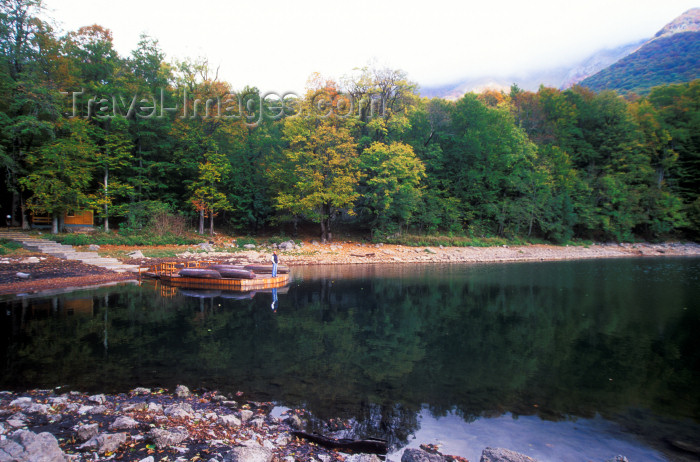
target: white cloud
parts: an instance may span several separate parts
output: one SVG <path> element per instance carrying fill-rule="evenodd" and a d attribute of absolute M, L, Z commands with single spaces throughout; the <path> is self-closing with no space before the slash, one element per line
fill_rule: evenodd
<path fill-rule="evenodd" d="M 310 74 L 315 71 L 336 78 L 373 59 L 408 72 L 410 78 L 424 85 L 448 83 L 459 78 L 487 75 L 504 75 L 570 64 L 603 47 L 612 47 L 650 36 L 675 17 L 694 6 L 690 0 L 590 0 L 586 2 L 493 0 L 486 2 L 437 0 L 419 3 L 394 0 L 354 1 L 287 0 L 231 1 L 222 0 L 191 2 L 152 0 L 123 0 L 119 2 L 96 2 L 89 0 L 44 0 L 49 13 L 64 30 L 74 30 L 82 26 L 96 23 L 113 30 L 116 49 L 125 57 L 135 47 L 142 31 L 156 38 L 170 59 L 207 56 L 211 64 L 220 67 L 220 77 L 232 83 L 236 89 L 250 83 L 266 91 L 301 90 Z"/>

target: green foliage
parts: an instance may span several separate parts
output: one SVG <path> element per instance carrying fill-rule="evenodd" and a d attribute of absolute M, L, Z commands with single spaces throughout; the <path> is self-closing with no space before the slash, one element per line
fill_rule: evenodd
<path fill-rule="evenodd" d="M 251 237 L 243 237 L 236 239 L 236 244 L 238 248 L 244 248 L 245 245 L 250 245 L 248 244 L 257 245 L 258 244 L 256 239 Z"/>
<path fill-rule="evenodd" d="M 5 239 L 0 238 L 0 255 L 5 255 L 14 253 L 17 250 L 22 248 L 22 244 L 12 241 Z"/>
<path fill-rule="evenodd" d="M 201 242 L 201 239 L 173 235 L 169 234 L 161 235 L 140 232 L 136 234 L 106 233 L 76 234 L 59 234 L 52 238 L 63 244 L 80 246 L 93 244 L 104 245 L 139 246 L 180 245 L 189 245 Z"/>
<path fill-rule="evenodd" d="M 378 239 L 375 241 L 390 244 L 402 245 L 414 247 L 437 247 L 441 246 L 450 247 L 485 247 L 500 246 L 509 244 L 514 245 L 522 243 L 525 241 L 515 241 L 499 237 L 482 237 L 478 238 L 466 236 L 434 235 L 421 235 L 403 234 L 399 236 Z"/>
<path fill-rule="evenodd" d="M 538 239 L 564 243 L 577 239 L 606 240 L 661 239 L 682 233 L 696 239 L 700 232 L 700 81 L 651 88 L 675 79 L 688 80 L 698 77 L 698 31 L 657 39 L 590 80 L 594 89 L 615 88 L 621 93 L 636 91 L 649 97 L 624 99 L 611 90 L 596 93 L 580 86 L 564 91 L 543 87 L 535 94 L 513 87 L 510 93 L 467 94 L 456 102 L 421 99 L 403 70 L 367 66 L 357 69 L 336 83 L 313 74 L 305 97 L 286 99 L 285 117 L 276 118 L 280 103 L 266 98 L 256 87 L 246 87 L 235 96 L 230 84 L 217 80 L 215 71 L 203 57 L 168 63 L 156 39 L 144 35 L 128 57 L 118 56 L 109 30 L 95 24 L 60 36 L 42 19 L 40 0 L 9 0 L 0 6 L 0 205 L 15 217 L 28 218 L 27 210 L 60 218 L 64 212 L 88 208 L 95 211 L 103 229 L 120 228 L 122 238 L 141 233 L 152 241 L 185 235 L 198 213 L 201 233 L 207 216 L 211 233 L 215 225 L 254 235 L 303 230 L 310 222 L 320 225 L 322 239 L 332 239 L 331 227 L 341 222 L 378 239 L 403 235 L 465 235 L 471 238 Z M 177 113 L 155 111 L 165 117 L 142 117 L 153 105 L 177 109 Z M 239 119 L 218 116 L 218 110 L 241 111 Z M 353 97 L 352 114 L 340 103 Z M 82 98 L 74 107 L 72 91 Z"/>

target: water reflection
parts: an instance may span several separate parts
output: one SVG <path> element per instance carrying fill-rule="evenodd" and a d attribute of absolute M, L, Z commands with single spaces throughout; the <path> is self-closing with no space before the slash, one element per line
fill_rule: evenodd
<path fill-rule="evenodd" d="M 456 416 L 463 422 L 474 424 L 517 418 L 521 421 L 566 422 L 573 417 L 615 421 L 666 451 L 669 434 L 697 445 L 700 387 L 700 259 L 647 259 L 536 264 L 337 267 L 304 268 L 295 272 L 291 286 L 277 292 L 229 293 L 222 291 L 191 291 L 154 285 L 102 289 L 46 299 L 12 301 L 4 305 L 7 320 L 2 325 L 0 385 L 5 388 L 50 387 L 67 384 L 80 390 L 120 392 L 140 385 L 173 387 L 179 383 L 231 392 L 242 390 L 253 398 L 306 407 L 321 419 L 340 418 L 349 423 L 353 435 L 389 438 L 396 448 L 409 444 L 411 436 L 425 424 L 426 411 L 433 418 Z M 677 422 L 674 427 L 649 427 L 630 410 L 639 410 Z"/>

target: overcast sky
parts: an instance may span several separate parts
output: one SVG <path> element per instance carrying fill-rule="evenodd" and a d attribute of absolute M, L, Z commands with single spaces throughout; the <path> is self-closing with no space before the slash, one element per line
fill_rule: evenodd
<path fill-rule="evenodd" d="M 463 78 L 520 74 L 529 71 L 572 64 L 602 48 L 613 47 L 649 37 L 677 16 L 699 4 L 700 0 L 594 0 L 579 1 L 553 0 L 410 1 L 402 0 L 201 0 L 197 1 L 131 0 L 107 1 L 83 0 L 44 0 L 48 15 L 62 31 L 70 31 L 86 25 L 98 24 L 112 30 L 116 49 L 123 56 L 128 56 L 143 32 L 157 39 L 168 60 L 206 56 L 214 67 L 220 66 L 220 77 L 239 89 L 248 84 L 266 91 L 301 91 L 312 71 L 336 78 L 370 62 L 407 71 L 410 79 L 424 86 L 452 83 Z"/>

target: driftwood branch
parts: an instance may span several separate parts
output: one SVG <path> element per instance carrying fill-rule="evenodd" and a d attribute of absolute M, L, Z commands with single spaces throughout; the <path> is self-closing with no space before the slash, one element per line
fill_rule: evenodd
<path fill-rule="evenodd" d="M 307 440 L 327 448 L 334 449 L 344 449 L 359 453 L 387 454 L 387 441 L 373 438 L 360 440 L 346 439 L 335 439 L 329 438 L 316 434 L 310 434 L 294 430 L 293 435 Z"/>

